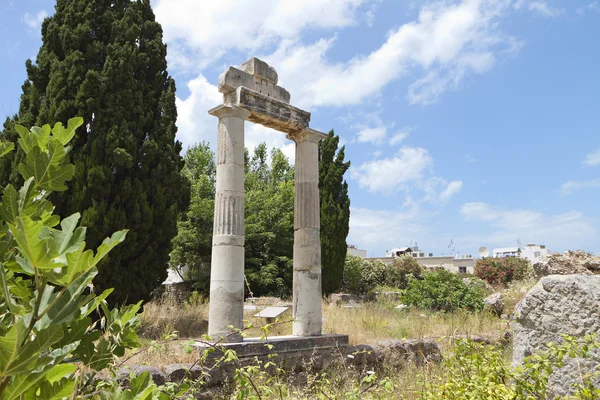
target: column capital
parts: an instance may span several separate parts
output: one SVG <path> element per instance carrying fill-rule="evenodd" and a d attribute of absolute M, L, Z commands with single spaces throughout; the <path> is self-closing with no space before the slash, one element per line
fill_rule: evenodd
<path fill-rule="evenodd" d="M 288 133 L 286 136 L 287 138 L 292 140 L 297 143 L 306 142 L 310 142 L 317 143 L 321 140 L 327 137 L 328 135 L 324 133 L 311 128 L 306 128 L 292 133 Z"/>
<path fill-rule="evenodd" d="M 209 110 L 208 113 L 219 118 L 230 117 L 235 117 L 246 120 L 251 114 L 250 111 L 238 106 L 229 104 L 223 104 Z"/>

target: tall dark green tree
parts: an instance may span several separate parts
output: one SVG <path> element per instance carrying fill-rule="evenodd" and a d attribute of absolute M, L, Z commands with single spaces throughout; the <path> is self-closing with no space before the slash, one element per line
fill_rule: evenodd
<path fill-rule="evenodd" d="M 35 63 L 26 61 L 28 79 L 24 82 L 19 114 L 6 121 L 2 135 L 12 142 L 17 138 L 14 123 L 30 126 L 49 121 L 64 121 L 74 116 L 81 116 L 85 121 L 73 140 L 72 161 L 77 170 L 68 194 L 58 194 L 52 198 L 58 213 L 64 217 L 78 211 L 82 214 L 81 224 L 88 227 L 87 241 L 90 248 L 98 247 L 102 239 L 115 231 L 126 228 L 130 230 L 125 243 L 105 259 L 94 282 L 98 289 L 115 287 L 111 300 L 116 303 L 133 302 L 144 299 L 166 278 L 172 238 L 176 235 L 177 216 L 189 200 L 189 185 L 180 173 L 183 163 L 180 153 L 181 145 L 175 139 L 176 130 L 175 83 L 167 72 L 166 47 L 162 40 L 162 29 L 155 19 L 149 0 L 57 0 L 55 14 L 42 23 L 42 43 Z M 16 165 L 24 154 L 16 152 L 0 166 L 0 184 L 19 180 Z"/>
<path fill-rule="evenodd" d="M 331 129 L 327 138 L 319 142 L 319 176 L 321 227 L 322 286 L 324 294 L 332 293 L 340 289 L 342 282 L 344 266 L 347 249 L 346 239 L 349 231 L 350 205 L 347 183 L 344 179 L 344 175 L 350 166 L 350 161 L 344 161 L 345 153 L 345 145 L 338 150 L 339 138 Z"/>

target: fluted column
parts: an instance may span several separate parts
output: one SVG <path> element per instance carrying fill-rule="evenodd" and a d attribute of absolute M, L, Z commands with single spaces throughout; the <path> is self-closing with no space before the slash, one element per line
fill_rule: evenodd
<path fill-rule="evenodd" d="M 318 154 L 318 142 L 327 135 L 312 129 L 308 128 L 298 133 L 287 136 L 296 142 L 295 171 L 294 229 L 293 268 L 293 335 L 300 336 L 317 336 L 322 334 L 322 302 L 321 267 L 320 212 Z"/>
<path fill-rule="evenodd" d="M 208 335 L 217 340 L 228 335 L 231 331 L 230 326 L 239 329 L 243 327 L 244 279 L 244 121 L 250 115 L 249 111 L 234 105 L 221 105 L 208 112 L 219 118 L 218 127 L 216 181 L 216 190 L 214 210 L 213 242 L 212 249 Z M 230 342 L 242 341 L 242 336 L 237 334 L 225 338 Z"/>

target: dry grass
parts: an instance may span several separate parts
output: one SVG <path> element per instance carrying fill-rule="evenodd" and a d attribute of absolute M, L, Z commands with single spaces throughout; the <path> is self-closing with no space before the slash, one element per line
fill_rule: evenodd
<path fill-rule="evenodd" d="M 341 308 L 324 304 L 323 308 L 325 317 L 324 328 L 324 333 L 348 333 L 351 344 L 372 344 L 385 339 L 400 339 L 429 338 L 442 339 L 457 335 L 476 335 L 496 338 L 505 327 L 505 322 L 487 312 L 479 313 L 458 312 L 448 313 L 435 313 L 417 310 L 395 310 L 396 303 L 375 302 L 365 304 L 357 308 Z"/>
<path fill-rule="evenodd" d="M 491 339 L 497 338 L 506 327 L 506 322 L 489 313 L 470 313 L 466 312 L 438 313 L 416 310 L 397 310 L 395 302 L 378 301 L 364 304 L 356 308 L 339 307 L 323 303 L 324 333 L 338 333 L 349 334 L 350 344 L 376 344 L 379 340 L 393 339 L 435 338 L 444 350 L 452 341 L 451 337 L 458 335 L 472 335 L 483 336 Z M 141 353 L 127 362 L 126 365 L 142 364 L 158 366 L 175 363 L 192 363 L 198 358 L 198 352 L 185 352 L 187 338 L 200 339 L 207 331 L 208 305 L 201 299 L 193 299 L 180 305 L 169 299 L 156 300 L 147 304 L 142 315 L 139 331 L 145 345 L 150 345 L 152 340 L 166 339 L 175 330 L 180 340 L 169 342 L 155 349 Z M 253 326 L 245 331 L 245 336 L 252 337 L 290 335 L 292 332 L 291 309 L 281 315 L 277 323 L 270 325 L 267 331 L 261 329 L 266 323 L 265 319 L 253 316 L 259 311 L 251 310 L 244 312 L 245 323 Z M 520 291 L 522 286 L 516 285 L 506 290 L 505 296 L 511 304 L 523 295 Z"/>
<path fill-rule="evenodd" d="M 199 337 L 207 331 L 208 305 L 200 298 L 193 298 L 186 302 L 179 303 L 169 298 L 161 298 L 145 304 L 138 330 L 141 337 L 149 339 L 160 339 L 165 334 L 176 330 L 181 338 Z"/>

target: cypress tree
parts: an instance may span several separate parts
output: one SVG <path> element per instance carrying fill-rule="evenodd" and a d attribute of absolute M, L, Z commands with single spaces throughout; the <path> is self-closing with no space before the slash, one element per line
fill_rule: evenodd
<path fill-rule="evenodd" d="M 321 233 L 322 283 L 323 294 L 335 293 L 341 287 L 347 248 L 346 240 L 349 230 L 350 202 L 347 183 L 344 179 L 344 175 L 350 166 L 350 161 L 345 162 L 345 145 L 338 152 L 339 138 L 331 129 L 327 138 L 319 142 L 319 174 Z"/>
<path fill-rule="evenodd" d="M 124 243 L 104 260 L 94 284 L 99 289 L 115 287 L 110 299 L 113 303 L 135 302 L 144 299 L 166 278 L 171 242 L 177 231 L 177 216 L 189 200 L 189 185 L 180 171 L 184 163 L 180 156 L 181 144 L 175 140 L 176 131 L 175 82 L 167 73 L 166 46 L 162 40 L 162 27 L 156 22 L 149 0 L 57 0 L 55 14 L 44 21 L 42 27 L 42 44 L 35 63 L 27 61 L 26 66 L 28 78 L 24 84 L 18 115 L 6 121 L 2 135 L 12 142 L 18 137 L 13 127 L 16 122 L 26 126 L 40 125 L 47 121 L 65 121 L 74 116 L 84 117 L 84 125 L 78 129 L 72 144 L 71 159 L 77 170 L 67 194 L 56 194 L 52 199 L 59 214 L 64 217 L 78 211 L 82 214 L 81 224 L 88 227 L 87 246 L 94 249 L 112 232 L 126 228 L 130 230 Z M 20 180 L 15 167 L 23 156 L 23 152 L 14 152 L 0 167 L 0 184 Z"/>

